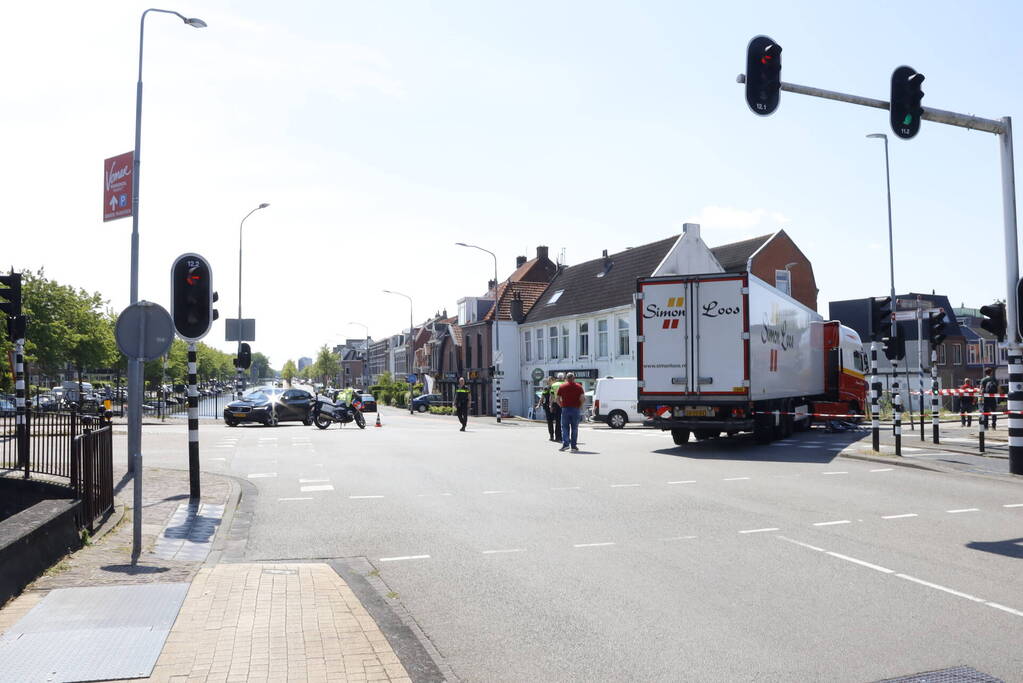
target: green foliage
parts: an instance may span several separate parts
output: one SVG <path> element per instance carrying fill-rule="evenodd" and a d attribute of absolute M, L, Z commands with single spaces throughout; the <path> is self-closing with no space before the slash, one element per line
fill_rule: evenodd
<path fill-rule="evenodd" d="M 290 384 L 292 380 L 298 373 L 296 365 L 292 359 L 287 360 L 282 368 L 281 373 L 282 379 L 289 384 Z"/>
<path fill-rule="evenodd" d="M 328 384 L 333 383 L 341 370 L 341 365 L 339 356 L 331 351 L 325 344 L 319 350 L 316 359 L 311 367 L 315 368 L 313 376 Z"/>
<path fill-rule="evenodd" d="M 249 375 L 252 379 L 257 380 L 261 378 L 267 378 L 275 375 L 275 371 L 271 368 L 269 358 L 264 354 L 260 352 L 252 353 L 251 364 L 249 371 Z"/>
<path fill-rule="evenodd" d="M 432 414 L 445 415 L 453 415 L 455 412 L 454 407 L 450 406 L 430 406 L 428 411 Z"/>

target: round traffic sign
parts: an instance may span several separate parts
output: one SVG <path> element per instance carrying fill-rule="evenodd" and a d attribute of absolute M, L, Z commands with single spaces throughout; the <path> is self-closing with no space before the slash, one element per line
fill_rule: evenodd
<path fill-rule="evenodd" d="M 115 330 L 115 336 L 118 347 L 129 359 L 148 361 L 156 359 L 164 355 L 169 351 L 175 334 L 173 321 L 169 313 L 160 305 L 152 302 L 140 301 L 123 310 L 118 318 Z"/>

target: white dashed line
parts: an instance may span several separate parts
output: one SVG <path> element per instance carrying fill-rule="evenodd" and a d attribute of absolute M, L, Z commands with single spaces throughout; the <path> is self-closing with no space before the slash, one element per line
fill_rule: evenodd
<path fill-rule="evenodd" d="M 615 545 L 615 542 L 600 542 L 596 543 L 574 544 L 573 547 L 575 548 L 580 548 L 595 547 L 610 546 Z"/>
<path fill-rule="evenodd" d="M 508 490 L 487 490 L 482 492 L 483 495 L 499 494 L 510 493 L 514 493 L 514 491 Z"/>
<path fill-rule="evenodd" d="M 581 486 L 573 486 L 569 487 L 556 487 L 549 489 L 552 491 L 560 491 L 577 490 L 581 490 Z"/>
<path fill-rule="evenodd" d="M 751 534 L 756 533 L 778 531 L 780 528 L 759 528 L 757 529 L 740 530 L 738 533 L 743 534 Z"/>
<path fill-rule="evenodd" d="M 890 515 L 886 516 L 882 516 L 882 519 L 896 519 L 916 517 L 919 516 L 915 513 L 906 513 L 904 514 Z"/>
<path fill-rule="evenodd" d="M 919 579 L 909 575 L 898 573 L 897 577 L 911 581 L 915 583 L 941 591 L 977 602 L 985 602 L 984 598 L 978 598 L 974 596 L 964 593 L 936 584 Z"/>
<path fill-rule="evenodd" d="M 981 511 L 978 508 L 966 508 L 964 509 L 957 509 L 947 510 L 946 512 L 950 514 Z"/>
<path fill-rule="evenodd" d="M 278 501 L 298 501 L 313 500 L 313 497 L 286 497 L 282 498 L 278 498 Z"/>
<path fill-rule="evenodd" d="M 874 469 L 868 470 L 871 472 L 885 472 L 892 471 L 895 469 L 893 468 L 877 468 L 879 469 Z"/>
<path fill-rule="evenodd" d="M 837 520 L 835 521 L 831 521 L 815 523 L 814 522 L 813 526 L 826 526 L 847 524 L 851 523 L 850 520 Z"/>
<path fill-rule="evenodd" d="M 638 483 L 620 483 L 618 484 L 611 484 L 610 486 L 611 488 L 632 487 L 638 487 L 642 485 Z"/>
<path fill-rule="evenodd" d="M 319 485 L 301 486 L 300 489 L 301 492 L 332 491 L 334 490 L 334 486 L 329 484 L 325 484 L 323 485 Z"/>
<path fill-rule="evenodd" d="M 278 475 L 275 471 L 270 473 L 253 473 L 248 475 L 248 478 L 274 478 Z"/>
<path fill-rule="evenodd" d="M 303 484 L 310 483 L 318 483 L 329 482 L 331 479 L 298 479 L 299 483 Z"/>
<path fill-rule="evenodd" d="M 482 551 L 482 554 L 499 554 L 512 553 L 525 552 L 525 549 L 519 548 L 513 549 L 502 549 L 486 550 Z"/>
<path fill-rule="evenodd" d="M 698 537 L 694 535 L 687 535 L 685 536 L 681 536 L 662 538 L 658 540 L 663 541 L 668 541 L 685 540 L 694 539 Z"/>
<path fill-rule="evenodd" d="M 670 485 L 687 484 L 696 483 L 696 480 L 678 480 L 676 481 L 669 481 L 666 483 Z"/>
<path fill-rule="evenodd" d="M 826 552 L 826 550 L 809 544 L 805 543 L 786 537 L 779 535 L 778 538 L 785 541 L 810 549 L 820 552 Z"/>
<path fill-rule="evenodd" d="M 210 461 L 226 461 L 226 458 L 223 458 L 220 457 L 216 458 L 209 458 Z"/>
<path fill-rule="evenodd" d="M 385 497 L 382 495 L 350 495 L 348 499 L 381 499 Z"/>
<path fill-rule="evenodd" d="M 889 569 L 861 560 L 837 553 L 830 551 L 823 551 L 828 555 L 866 567 L 887 574 L 895 574 L 894 570 Z"/>
<path fill-rule="evenodd" d="M 1002 506 L 1005 508 L 1012 508 L 1023 507 L 1023 503 L 1017 503 L 1015 504 L 1006 504 Z"/>
<path fill-rule="evenodd" d="M 842 475 L 850 473 L 847 471 L 828 471 L 826 472 L 822 472 L 823 475 Z"/>
<path fill-rule="evenodd" d="M 749 477 L 734 477 L 730 478 L 726 478 L 722 479 L 724 481 L 733 481 L 748 480 L 751 478 Z"/>
<path fill-rule="evenodd" d="M 411 556 L 399 556 L 393 557 L 379 558 L 379 561 L 383 562 L 400 561 L 406 560 L 425 559 L 429 559 L 431 555 L 413 555 Z"/>

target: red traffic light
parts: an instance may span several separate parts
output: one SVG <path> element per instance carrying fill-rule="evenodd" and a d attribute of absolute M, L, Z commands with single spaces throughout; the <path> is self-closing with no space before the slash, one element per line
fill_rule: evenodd
<path fill-rule="evenodd" d="M 201 275 L 199 273 L 199 267 L 191 267 L 186 278 L 186 282 L 189 286 L 193 286 L 197 284 L 201 279 Z"/>

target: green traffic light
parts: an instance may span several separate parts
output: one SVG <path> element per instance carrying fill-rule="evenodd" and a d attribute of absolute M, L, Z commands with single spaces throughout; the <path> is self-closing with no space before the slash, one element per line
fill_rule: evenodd
<path fill-rule="evenodd" d="M 911 125 L 913 119 L 912 114 L 907 114 L 904 119 L 903 121 L 903 125 Z"/>

